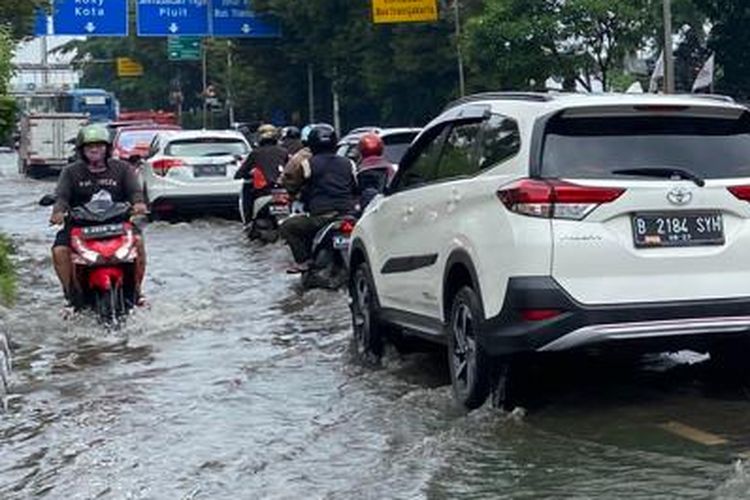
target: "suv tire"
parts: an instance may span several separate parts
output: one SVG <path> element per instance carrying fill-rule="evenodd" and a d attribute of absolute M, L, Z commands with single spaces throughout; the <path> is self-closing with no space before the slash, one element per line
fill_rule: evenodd
<path fill-rule="evenodd" d="M 353 343 L 357 358 L 364 362 L 377 363 L 382 356 L 386 330 L 384 326 L 377 318 L 377 309 L 374 286 L 369 267 L 366 263 L 361 263 L 355 269 L 352 276 L 350 293 L 352 298 L 350 307 L 352 312 L 353 334 Z"/>
<path fill-rule="evenodd" d="M 477 336 L 480 330 L 480 325 L 483 317 L 480 299 L 474 290 L 468 287 L 462 287 L 452 299 L 450 313 L 446 327 L 446 335 L 448 339 L 448 361 L 453 389 L 456 400 L 462 406 L 469 410 L 476 409 L 484 403 L 488 396 L 492 387 L 493 377 L 493 359 L 485 354 L 478 342 Z"/>

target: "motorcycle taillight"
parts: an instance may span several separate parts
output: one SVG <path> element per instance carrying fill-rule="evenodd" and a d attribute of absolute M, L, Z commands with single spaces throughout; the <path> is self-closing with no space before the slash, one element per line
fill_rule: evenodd
<path fill-rule="evenodd" d="M 339 231 L 344 234 L 348 235 L 352 233 L 354 229 L 356 221 L 350 219 L 346 219 L 341 222 L 341 223 L 339 227 Z"/>

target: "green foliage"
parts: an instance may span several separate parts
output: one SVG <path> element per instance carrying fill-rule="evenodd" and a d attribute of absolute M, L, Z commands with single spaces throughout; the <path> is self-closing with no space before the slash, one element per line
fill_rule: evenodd
<path fill-rule="evenodd" d="M 7 305 L 12 304 L 15 298 L 16 290 L 16 276 L 15 269 L 11 260 L 11 256 L 13 249 L 11 242 L 7 237 L 0 235 L 0 302 Z"/>
<path fill-rule="evenodd" d="M 750 31 L 748 27 L 750 20 L 750 9 L 747 0 L 693 0 L 698 7 L 707 15 L 712 26 L 708 43 L 709 49 L 716 53 L 716 62 L 722 71 L 722 78 L 717 82 L 716 91 L 744 99 L 750 98 L 750 60 L 746 57 L 750 48 Z"/>
<path fill-rule="evenodd" d="M 12 30 L 6 25 L 0 24 L 0 95 L 6 94 L 8 89 L 8 84 L 13 73 L 13 69 L 11 63 L 15 47 L 15 43 L 12 37 Z"/>
<path fill-rule="evenodd" d="M 6 26 L 10 28 L 10 33 L 14 40 L 18 40 L 26 37 L 31 36 L 35 13 L 38 8 L 48 8 L 49 0 L 4 0 L 0 2 L 0 26 Z"/>
<path fill-rule="evenodd" d="M 17 107 L 16 102 L 12 97 L 0 95 L 0 144 L 10 144 L 10 137 L 16 122 Z"/>
<path fill-rule="evenodd" d="M 564 77 L 566 89 L 574 87 L 575 80 L 586 88 L 591 89 L 591 79 L 596 76 L 609 89 L 609 75 L 622 69 L 624 57 L 641 47 L 649 35 L 653 33 L 653 15 L 648 0 L 568 0 L 564 2 L 553 0 L 486 0 L 486 9 L 467 23 L 466 47 L 473 79 L 477 78 L 481 87 L 512 89 L 522 89 L 533 86 L 532 82 L 542 83 L 550 76 Z"/>

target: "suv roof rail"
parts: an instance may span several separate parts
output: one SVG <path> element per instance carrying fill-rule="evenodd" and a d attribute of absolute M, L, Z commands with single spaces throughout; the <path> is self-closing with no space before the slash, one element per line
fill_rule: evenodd
<path fill-rule="evenodd" d="M 530 92 L 496 91 L 494 92 L 483 92 L 462 97 L 451 102 L 445 106 L 444 111 L 460 105 L 472 102 L 484 100 L 513 100 L 539 102 L 547 102 L 555 98 L 555 94 L 550 93 Z"/>
<path fill-rule="evenodd" d="M 729 96 L 720 94 L 687 94 L 693 97 L 698 98 L 718 101 L 730 103 L 736 103 L 735 99 Z"/>

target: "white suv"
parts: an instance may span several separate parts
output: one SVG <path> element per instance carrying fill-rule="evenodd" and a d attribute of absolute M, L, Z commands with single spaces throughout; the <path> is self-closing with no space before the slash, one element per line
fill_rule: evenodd
<path fill-rule="evenodd" d="M 242 180 L 235 180 L 233 176 L 252 150 L 245 137 L 239 132 L 228 130 L 180 130 L 159 132 L 153 139 L 142 169 L 144 188 L 153 214 L 158 217 L 167 217 L 177 214 L 203 215 L 204 213 L 218 211 L 230 213 L 236 213 Z"/>
<path fill-rule="evenodd" d="M 487 93 L 460 99 L 425 127 L 407 152 L 387 193 L 373 200 L 354 230 L 350 254 L 350 290 L 355 344 L 361 355 L 378 356 L 388 335 L 414 334 L 447 344 L 453 387 L 458 401 L 468 409 L 481 405 L 492 391 L 494 404 L 513 405 L 520 355 L 582 348 L 622 346 L 644 351 L 669 351 L 690 348 L 745 367 L 741 356 L 750 334 L 750 111 L 724 97 Z"/>

